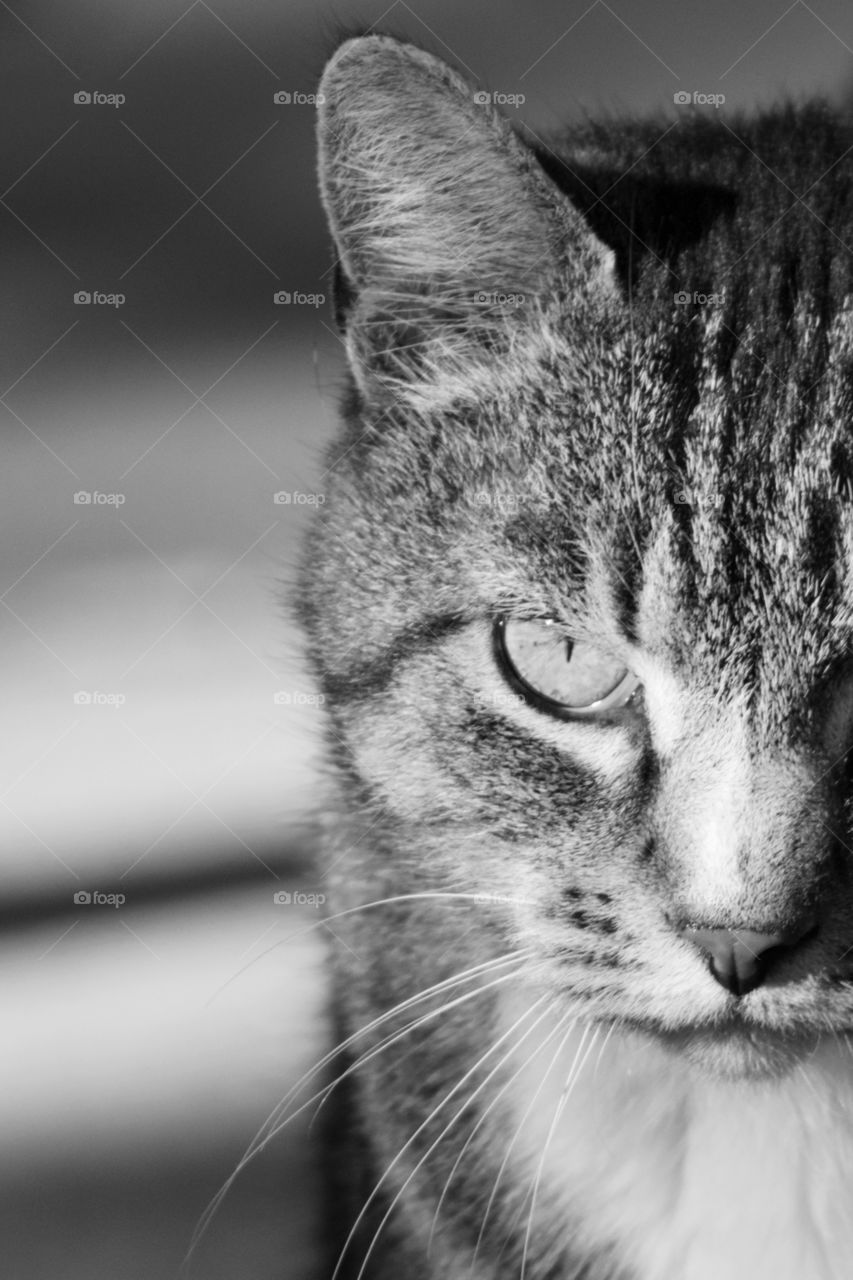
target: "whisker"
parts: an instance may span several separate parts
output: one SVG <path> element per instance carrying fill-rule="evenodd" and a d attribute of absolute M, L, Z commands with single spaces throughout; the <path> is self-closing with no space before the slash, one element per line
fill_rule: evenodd
<path fill-rule="evenodd" d="M 517 969 L 510 973 L 438 1007 L 406 1024 L 402 1030 L 384 1038 L 380 1043 L 364 1054 L 321 1091 L 326 1093 L 311 1121 L 312 1125 L 331 1092 L 353 1071 L 408 1034 L 461 1004 L 492 988 L 507 979 L 516 976 L 524 961 L 532 955 L 532 951 L 520 951 L 503 958 L 502 963 L 519 961 Z M 455 979 L 430 989 L 401 1003 L 354 1034 L 327 1055 L 327 1059 L 334 1058 L 355 1039 L 367 1034 L 370 1030 L 405 1010 L 408 1005 L 421 1002 L 433 994 L 439 993 L 444 994 L 462 983 L 462 979 Z M 498 967 L 496 963 L 490 962 L 485 966 L 478 966 L 479 972 L 474 975 L 480 977 Z"/>
<path fill-rule="evenodd" d="M 585 1026 L 576 1053 L 560 1094 L 538 1164 L 532 1190 L 529 1212 L 522 1253 L 520 1280 L 525 1278 L 537 1196 L 546 1157 L 554 1134 L 574 1087 L 587 1060 L 600 1035 L 600 1028 Z M 571 1032 L 571 1028 L 562 1039 L 560 1046 L 561 1050 Z M 584 1046 L 589 1036 L 590 1042 L 584 1053 Z"/>
<path fill-rule="evenodd" d="M 362 1055 L 290 1116 L 265 1139 L 265 1144 L 279 1133 L 282 1127 L 296 1117 L 316 1100 L 321 1099 L 311 1123 L 313 1125 L 320 1110 L 336 1087 L 357 1069 L 403 1039 L 413 1031 L 442 1016 L 464 1003 L 517 976 L 516 971 L 502 975 L 483 986 L 470 991 L 408 1023 L 402 1030 L 384 1038 L 380 1043 Z"/>
<path fill-rule="evenodd" d="M 497 961 L 490 961 L 451 979 L 446 980 L 400 1003 L 362 1027 L 324 1056 L 320 1063 L 302 1078 L 277 1107 L 265 1123 L 265 1127 L 278 1122 L 275 1118 L 298 1088 L 354 1042 L 415 1004 L 422 1002 L 434 994 L 445 994 L 461 984 L 467 975 L 480 977 L 507 963 L 518 961 L 518 969 L 532 952 L 511 953 Z M 414 1019 L 401 1030 L 386 1037 L 304 1103 L 283 1123 L 288 1123 L 320 1097 L 322 1106 L 328 1096 L 352 1071 L 401 1039 L 413 1030 L 442 1015 L 461 1004 L 516 976 L 517 968 L 486 984 L 478 987 Z"/>
<path fill-rule="evenodd" d="M 429 1256 L 439 1214 L 456 1171 L 477 1132 L 486 1120 L 489 1114 L 518 1077 L 530 1064 L 555 1036 L 561 1024 L 559 1023 L 514 1072 L 495 1095 L 474 1126 L 458 1156 L 445 1183 L 434 1214 L 428 1242 L 427 1255 Z M 529 1029 L 518 1043 L 520 1044 L 551 1011 L 549 1006 Z"/>
<path fill-rule="evenodd" d="M 564 1037 L 553 1056 L 527 1106 L 519 1124 L 508 1145 L 497 1174 L 486 1208 L 474 1250 L 469 1274 L 473 1275 L 486 1227 L 502 1178 L 514 1146 L 525 1126 L 529 1116 L 533 1109 L 557 1060 L 564 1041 Z M 548 1043 L 554 1036 L 558 1034 L 571 1015 L 570 1011 L 566 1011 L 557 1022 L 544 1043 Z M 570 1034 L 580 1019 L 576 1015 L 566 1034 Z"/>
<path fill-rule="evenodd" d="M 489 898 L 487 903 L 482 893 L 456 891 L 430 891 L 397 895 L 361 904 L 321 918 L 309 925 L 290 934 L 274 943 L 259 955 L 254 957 L 228 978 L 213 994 L 206 1003 L 206 1007 L 252 966 L 280 946 L 325 927 L 335 921 L 362 911 L 385 905 L 410 901 L 435 899 L 441 901 L 448 899 L 455 899 L 471 901 L 491 907 L 498 905 L 534 905 L 530 900 L 512 897 Z"/>
<path fill-rule="evenodd" d="M 478 964 L 438 983 L 402 1001 L 355 1032 L 337 1045 L 303 1075 L 276 1106 L 255 1135 L 235 1168 L 205 1209 L 194 1231 L 183 1265 L 188 1263 L 224 1199 L 243 1170 L 285 1127 L 319 1098 L 321 1107 L 330 1094 L 349 1074 L 419 1026 L 446 1013 L 450 1009 L 489 990 L 500 983 L 516 976 L 517 969 L 446 1003 L 410 1023 L 401 1031 L 386 1038 L 288 1116 L 282 1120 L 282 1114 L 306 1083 L 357 1040 L 417 1004 L 437 994 L 446 994 L 470 978 L 476 979 L 510 963 L 516 963 L 519 969 L 532 952 L 521 949 Z"/>
<path fill-rule="evenodd" d="M 599 1051 L 594 1070 L 594 1077 L 596 1077 L 601 1064 L 604 1052 L 611 1037 L 617 1028 L 617 1021 L 610 1022 L 610 1024 L 600 1046 Z"/>
<path fill-rule="evenodd" d="M 348 1235 L 331 1278 L 337 1280 L 345 1256 L 366 1214 L 388 1176 L 415 1140 L 432 1122 L 451 1099 L 482 1066 L 485 1062 L 516 1030 L 518 1026 L 544 1002 L 551 998 L 547 993 L 539 997 L 481 1056 L 452 1087 L 427 1117 L 413 1132 L 387 1167 L 362 1208 Z M 361 1280 L 382 1230 L 397 1202 L 425 1161 L 457 1120 L 505 1061 L 505 1056 L 468 1097 L 413 1169 L 395 1196 L 380 1223 L 362 1262 L 356 1280 Z M 514 1044 L 510 1053 L 516 1049 Z"/>

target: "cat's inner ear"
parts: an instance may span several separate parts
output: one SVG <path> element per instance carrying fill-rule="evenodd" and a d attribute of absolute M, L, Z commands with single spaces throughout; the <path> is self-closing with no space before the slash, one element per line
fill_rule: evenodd
<path fill-rule="evenodd" d="M 320 87 L 319 144 L 321 192 L 339 256 L 339 316 L 345 323 L 353 368 L 382 364 L 398 378 L 416 376 L 418 360 L 400 353 L 422 351 L 439 333 L 446 344 L 454 335 L 494 347 L 496 330 L 521 324 L 530 307 L 560 295 L 569 300 L 612 292 L 613 255 L 596 239 L 580 215 L 545 176 L 531 152 L 476 90 L 437 58 L 386 37 L 366 37 L 345 43 L 327 66 Z"/>

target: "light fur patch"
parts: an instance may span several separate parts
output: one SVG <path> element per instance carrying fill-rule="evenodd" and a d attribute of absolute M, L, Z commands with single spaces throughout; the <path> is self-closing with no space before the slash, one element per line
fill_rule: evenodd
<path fill-rule="evenodd" d="M 727 1083 L 709 1078 L 635 1034 L 599 1032 L 596 1038 L 578 1024 L 543 1084 L 554 1049 L 546 1046 L 506 1091 L 512 1115 L 507 1140 L 518 1129 L 513 1156 L 519 1178 L 531 1185 L 539 1172 L 536 1228 L 564 1233 L 565 1242 L 595 1254 L 613 1245 L 628 1274 L 640 1280 L 847 1280 L 853 1248 L 853 1218 L 848 1203 L 853 1169 L 853 1064 L 847 1044 L 832 1042 L 786 1079 L 769 1083 Z M 504 1002 L 506 1026 L 518 1016 L 526 996 L 517 994 Z M 580 1071 L 566 1100 L 562 1091 L 573 1066 Z"/>
<path fill-rule="evenodd" d="M 642 650 L 633 647 L 630 652 L 630 666 L 642 683 L 654 748 L 660 758 L 665 759 L 675 751 L 691 720 L 691 707 L 689 693 L 674 675 Z"/>
<path fill-rule="evenodd" d="M 735 708 L 729 710 L 717 720 L 712 732 L 707 735 L 698 757 L 707 756 L 708 766 L 690 792 L 690 826 L 692 833 L 689 862 L 685 863 L 686 893 L 689 901 L 700 908 L 700 918 L 710 918 L 715 911 L 727 912 L 733 910 L 737 919 L 737 905 L 743 889 L 743 879 L 739 862 L 744 843 L 744 827 L 749 821 L 750 777 L 751 771 L 742 714 Z"/>

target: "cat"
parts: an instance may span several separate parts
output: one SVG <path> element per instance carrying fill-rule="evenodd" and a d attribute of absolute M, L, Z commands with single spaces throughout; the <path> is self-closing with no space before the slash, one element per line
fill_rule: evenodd
<path fill-rule="evenodd" d="M 323 73 L 319 111 L 319 181 L 338 261 L 337 316 L 349 368 L 342 435 L 329 455 L 327 500 L 305 545 L 298 603 L 327 714 L 329 777 L 323 852 L 340 1045 L 331 1080 L 331 1276 L 372 1280 L 842 1280 L 853 1256 L 853 788 L 853 463 L 853 130 L 825 104 L 787 105 L 747 118 L 680 108 L 647 122 L 587 122 L 548 144 L 522 136 L 474 86 L 430 52 L 372 34 L 343 43 Z"/>

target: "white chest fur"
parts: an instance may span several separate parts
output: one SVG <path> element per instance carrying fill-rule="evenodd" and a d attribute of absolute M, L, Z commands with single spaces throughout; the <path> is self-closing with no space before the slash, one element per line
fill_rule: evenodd
<path fill-rule="evenodd" d="M 552 1040 L 506 1091 L 519 1133 L 514 1148 L 515 1176 L 538 1182 L 535 1225 L 566 1223 L 578 1243 L 593 1251 L 612 1245 L 628 1271 L 640 1280 L 848 1280 L 853 1272 L 853 1058 L 845 1044 L 830 1044 L 781 1082 L 730 1084 L 704 1079 L 674 1057 L 637 1036 L 614 1034 L 599 1053 L 600 1041 L 594 1042 L 566 1100 L 562 1087 L 579 1049 L 591 1048 L 580 1027 L 573 1032 L 542 1086 L 542 1079 L 560 1040 Z"/>

